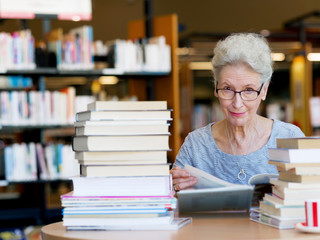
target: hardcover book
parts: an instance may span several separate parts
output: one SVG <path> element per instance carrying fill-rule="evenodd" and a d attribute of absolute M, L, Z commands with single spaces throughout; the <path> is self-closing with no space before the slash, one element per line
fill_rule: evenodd
<path fill-rule="evenodd" d="M 157 151 L 162 150 L 169 150 L 169 134 L 166 135 L 137 135 L 116 136 L 112 135 L 106 136 L 108 135 L 100 136 L 77 136 L 73 138 L 73 142 L 72 146 L 74 151 L 149 151 L 153 150 Z"/>
<path fill-rule="evenodd" d="M 301 218 L 305 216 L 305 209 L 303 205 L 291 206 L 285 206 L 277 204 L 272 204 L 271 202 L 265 201 L 261 201 L 259 205 L 260 209 L 272 215 L 274 215 L 282 217 L 299 217 Z"/>
<path fill-rule="evenodd" d="M 279 186 L 285 188 L 292 189 L 296 189 L 300 190 L 305 189 L 320 189 L 320 182 L 303 183 L 293 182 L 286 181 L 272 178 L 271 177 L 270 182 L 271 184 Z"/>
<path fill-rule="evenodd" d="M 273 194 L 265 194 L 264 199 L 265 200 L 271 203 L 275 204 L 279 204 L 287 206 L 291 206 L 304 205 L 305 201 L 304 199 L 284 199 L 277 196 Z"/>
<path fill-rule="evenodd" d="M 75 128 L 75 135 L 77 136 L 100 135 L 146 135 L 169 134 L 169 124 L 163 123 L 165 124 L 152 124 L 152 122 L 149 124 L 129 124 L 131 123 L 124 125 L 125 124 L 118 125 L 112 124 L 114 125 L 107 124 L 109 125 L 98 125 L 96 126 L 92 125 L 88 125 L 80 126 Z"/>
<path fill-rule="evenodd" d="M 320 148 L 320 138 L 318 137 L 305 137 L 303 138 L 279 138 L 275 141 L 277 141 L 277 147 L 280 148 L 300 149 L 305 149 Z"/>
<path fill-rule="evenodd" d="M 94 101 L 96 102 L 89 103 L 87 106 L 87 110 L 167 110 L 167 102 L 165 101 Z"/>
<path fill-rule="evenodd" d="M 273 186 L 272 187 L 272 193 L 281 198 L 286 199 L 305 199 L 320 198 L 320 188 L 304 189 L 295 189 L 285 188 L 275 185 Z"/>
<path fill-rule="evenodd" d="M 167 151 L 107 151 L 109 152 L 104 151 L 100 151 L 92 152 L 83 151 L 81 152 L 75 152 L 75 158 L 79 160 L 88 161 L 130 161 L 141 160 L 139 161 L 148 160 L 152 161 L 155 160 L 163 160 L 167 161 Z"/>
<path fill-rule="evenodd" d="M 314 167 L 316 169 L 320 168 L 320 161 L 318 164 L 317 162 L 313 163 L 308 162 L 290 163 L 282 162 L 278 161 L 270 160 L 267 162 L 272 165 L 275 165 L 279 171 L 287 171 L 293 169 L 295 169 L 299 171 L 305 171 L 307 168 L 309 171 L 313 171 Z M 317 172 L 320 173 L 320 171 Z"/>
<path fill-rule="evenodd" d="M 184 218 L 174 218 L 170 224 L 165 224 L 145 225 L 131 225 L 111 226 L 103 226 L 99 225 L 95 226 L 73 226 L 67 227 L 67 230 L 88 230 L 86 231 L 95 230 L 124 230 L 128 231 L 137 230 L 177 230 L 182 227 L 192 222 L 192 218 L 191 217 L 188 217 Z"/>
<path fill-rule="evenodd" d="M 143 120 L 162 120 L 160 119 L 168 120 L 172 120 L 171 115 L 171 111 L 169 110 L 135 110 L 127 111 L 123 110 L 123 111 L 108 110 L 96 111 L 93 110 L 91 111 L 78 112 L 76 115 L 76 120 L 78 121 L 99 120 L 107 120 L 111 121 L 126 120 L 136 120 L 134 121 Z"/>
<path fill-rule="evenodd" d="M 295 225 L 296 224 L 305 221 L 305 217 L 283 217 L 270 214 L 264 211 L 259 209 L 254 209 L 250 214 L 250 220 L 263 224 L 276 228 L 281 229 L 293 229 Z"/>
<path fill-rule="evenodd" d="M 319 183 L 320 181 L 320 174 L 318 175 L 299 175 L 286 171 L 288 172 L 279 172 L 279 180 L 290 181 L 290 182 L 307 183 Z"/>
<path fill-rule="evenodd" d="M 170 175 L 169 170 L 170 164 L 147 164 L 143 165 L 138 163 L 137 165 L 80 165 L 81 176 L 90 177 L 112 177 L 117 176 L 115 177 L 122 176 L 163 176 Z"/>
<path fill-rule="evenodd" d="M 167 196 L 171 195 L 172 191 L 172 184 L 171 175 L 164 175 L 166 176 L 134 177 L 72 177 L 71 179 L 73 183 L 73 196 L 119 196 L 117 197 L 126 196 Z"/>
<path fill-rule="evenodd" d="M 319 159 L 320 153 L 320 148 L 316 149 L 317 148 L 311 149 L 297 149 L 277 148 L 270 148 L 268 149 L 269 155 L 269 159 L 271 160 L 284 162 L 291 163 L 301 163 L 305 162 L 312 163 L 320 163 L 320 157 Z"/>

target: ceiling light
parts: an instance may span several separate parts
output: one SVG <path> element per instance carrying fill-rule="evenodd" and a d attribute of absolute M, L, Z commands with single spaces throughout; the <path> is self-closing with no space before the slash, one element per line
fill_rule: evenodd
<path fill-rule="evenodd" d="M 284 61 L 285 59 L 285 54 L 283 53 L 271 53 L 272 60 L 275 61 Z"/>
<path fill-rule="evenodd" d="M 307 59 L 310 61 L 320 61 L 320 53 L 310 53 L 307 55 Z"/>
<path fill-rule="evenodd" d="M 193 70 L 212 70 L 212 63 L 210 62 L 192 62 L 189 64 L 189 68 Z"/>
<path fill-rule="evenodd" d="M 103 85 L 114 85 L 118 83 L 119 81 L 118 77 L 112 76 L 102 76 L 100 77 L 99 78 L 99 83 Z"/>

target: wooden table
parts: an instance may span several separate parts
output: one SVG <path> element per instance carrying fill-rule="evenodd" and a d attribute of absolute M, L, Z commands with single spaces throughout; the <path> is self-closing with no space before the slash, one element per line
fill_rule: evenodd
<path fill-rule="evenodd" d="M 247 214 L 231 213 L 222 214 L 212 213 L 202 214 L 192 215 L 192 223 L 187 225 L 180 229 L 175 231 L 66 231 L 65 227 L 62 226 L 62 222 L 55 223 L 42 227 L 41 232 L 42 240 L 68 240 L 72 239 L 85 240 L 83 239 L 92 240 L 108 239 L 117 240 L 140 240 L 144 239 L 157 240 L 186 240 L 190 240 L 235 239 L 239 240 L 244 239 L 248 240 L 271 239 L 285 239 L 289 240 L 296 239 L 301 239 L 305 240 L 314 239 L 320 239 L 320 234 L 304 233 L 294 229 L 290 230 L 281 230 L 258 223 L 251 221 Z"/>

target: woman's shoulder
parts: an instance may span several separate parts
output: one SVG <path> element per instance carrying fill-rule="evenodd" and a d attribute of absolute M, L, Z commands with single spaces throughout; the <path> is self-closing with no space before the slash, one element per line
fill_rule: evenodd
<path fill-rule="evenodd" d="M 285 122 L 278 120 L 275 119 L 274 121 L 273 128 L 273 133 L 275 133 L 276 137 L 300 137 L 305 136 L 305 135 L 298 126 L 295 125 L 290 123 Z"/>
<path fill-rule="evenodd" d="M 205 126 L 194 130 L 189 133 L 185 139 L 185 142 L 194 142 L 198 144 L 202 144 L 201 143 L 210 141 L 211 138 L 212 140 L 211 127 L 213 123 L 211 123 Z"/>
<path fill-rule="evenodd" d="M 188 136 L 193 137 L 206 136 L 211 134 L 211 127 L 213 123 L 211 123 L 205 126 L 194 130 L 189 133 Z"/>

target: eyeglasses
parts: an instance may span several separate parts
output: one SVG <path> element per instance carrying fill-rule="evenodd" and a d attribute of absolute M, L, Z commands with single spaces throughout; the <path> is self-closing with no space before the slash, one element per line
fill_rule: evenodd
<path fill-rule="evenodd" d="M 233 99 L 236 93 L 239 93 L 242 100 L 247 101 L 253 101 L 257 99 L 261 91 L 264 84 L 262 84 L 259 90 L 248 90 L 236 91 L 229 89 L 220 89 L 216 88 L 216 92 L 219 98 L 227 100 L 229 100 Z"/>

